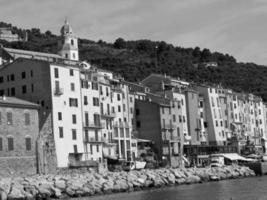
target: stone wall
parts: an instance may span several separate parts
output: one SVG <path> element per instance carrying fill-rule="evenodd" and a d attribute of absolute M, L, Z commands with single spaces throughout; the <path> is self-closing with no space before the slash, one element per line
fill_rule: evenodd
<path fill-rule="evenodd" d="M 38 138 L 37 144 L 38 164 L 38 170 L 39 174 L 56 173 L 57 165 L 57 161 L 55 144 L 53 132 L 52 127 L 52 116 L 51 111 L 46 111 L 45 116 L 42 110 L 40 110 L 38 115 L 43 115 L 41 120 L 40 121 L 40 134 Z"/>
<path fill-rule="evenodd" d="M 124 172 L 106 172 L 98 173 L 94 171 L 88 170 L 82 172 L 78 171 L 71 173 L 52 175 L 36 176 L 10 179 L 10 178 L 0 180 L 0 199 L 4 200 L 9 199 L 9 200 L 16 199 L 43 199 L 58 198 L 67 199 L 71 197 L 77 197 L 97 195 L 115 192 L 129 192 L 131 191 L 154 187 L 161 187 L 171 185 L 189 184 L 205 182 L 206 181 L 216 181 L 225 179 L 229 179 L 241 177 L 255 176 L 254 172 L 247 167 L 233 166 L 226 166 L 221 168 L 193 168 L 183 169 L 185 168 L 168 169 L 164 168 L 152 170 L 147 170 Z"/>
<path fill-rule="evenodd" d="M 37 170 L 36 165 L 36 156 L 29 156 L 27 157 L 5 157 L 0 158 L 0 177 L 12 177 L 23 176 L 32 175 L 36 174 Z"/>

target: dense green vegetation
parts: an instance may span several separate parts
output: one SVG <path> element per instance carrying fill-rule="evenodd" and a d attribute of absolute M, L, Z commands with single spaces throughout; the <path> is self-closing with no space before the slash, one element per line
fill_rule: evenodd
<path fill-rule="evenodd" d="M 157 73 L 169 75 L 197 83 L 211 83 L 220 84 L 225 87 L 231 88 L 238 92 L 251 92 L 262 97 L 267 102 L 267 67 L 254 64 L 255 63 L 237 63 L 234 57 L 227 54 L 223 54 L 218 52 L 211 52 L 207 49 L 200 49 L 199 47 L 189 48 L 176 47 L 170 44 L 163 42 L 156 42 L 148 40 L 126 41 L 120 37 L 113 43 L 107 43 L 101 40 L 97 42 L 85 39 L 79 39 L 80 59 L 85 60 L 109 70 L 119 73 L 129 81 L 140 81 L 151 73 Z M 28 30 L 23 30 L 6 23 L 0 22 L 0 27 L 7 26 L 12 27 L 12 31 L 22 36 L 27 32 L 28 34 L 28 42 L 14 42 L 10 43 L 1 41 L 4 46 L 9 47 L 30 50 L 56 53 L 57 49 L 57 41 L 60 37 L 53 34 L 49 31 L 42 33 L 39 29 L 35 28 Z M 220 65 L 216 68 L 212 67 L 205 67 L 203 62 L 214 61 Z"/>

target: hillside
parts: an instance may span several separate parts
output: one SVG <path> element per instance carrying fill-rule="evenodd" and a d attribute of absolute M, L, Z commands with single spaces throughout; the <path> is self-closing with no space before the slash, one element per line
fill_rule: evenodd
<path fill-rule="evenodd" d="M 156 42 L 148 40 L 126 41 L 120 38 L 113 43 L 107 43 L 101 40 L 96 42 L 86 39 L 79 39 L 80 59 L 85 60 L 109 70 L 119 73 L 129 81 L 139 81 L 151 73 L 158 73 L 165 74 L 180 78 L 188 81 L 192 81 L 198 83 L 215 83 L 232 89 L 238 92 L 251 92 L 262 97 L 267 102 L 267 67 L 258 65 L 253 63 L 237 63 L 234 57 L 227 54 L 223 54 L 218 52 L 211 52 L 207 49 L 200 49 L 199 47 L 189 48 L 176 47 L 170 44 L 163 42 Z M 26 42 L 15 42 L 9 43 L 4 41 L 0 41 L 4 46 L 9 47 L 36 51 L 57 53 L 57 40 L 59 36 L 52 34 L 49 30 L 42 34 L 40 29 L 35 28 L 28 30 L 23 30 L 0 21 L 0 27 L 7 26 L 12 27 L 13 32 L 22 35 L 24 31 L 27 31 L 29 40 Z M 214 61 L 220 65 L 216 68 L 210 67 L 205 68 L 203 62 Z"/>

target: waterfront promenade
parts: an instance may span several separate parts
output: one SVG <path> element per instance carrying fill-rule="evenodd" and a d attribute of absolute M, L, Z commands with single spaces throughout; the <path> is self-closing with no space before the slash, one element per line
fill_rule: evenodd
<path fill-rule="evenodd" d="M 129 192 L 137 190 L 174 185 L 189 184 L 237 178 L 255 176 L 255 173 L 247 167 L 235 166 L 226 166 L 221 168 L 188 168 L 182 169 L 178 168 L 174 169 L 164 169 L 166 168 L 151 170 L 147 170 L 124 172 L 111 172 L 97 173 L 93 171 L 89 171 L 83 172 L 75 171 L 53 175 L 39 175 L 21 178 L 23 177 L 1 179 L 0 184 L 1 200 L 10 199 L 22 199 L 29 198 L 27 199 L 42 198 L 63 198 L 82 197 L 120 192 Z"/>

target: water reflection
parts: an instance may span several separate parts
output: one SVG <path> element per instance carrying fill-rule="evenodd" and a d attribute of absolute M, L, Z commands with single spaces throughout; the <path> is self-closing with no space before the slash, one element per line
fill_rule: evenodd
<path fill-rule="evenodd" d="M 95 200 L 138 200 L 199 200 L 267 200 L 267 177 L 256 177 L 254 178 L 250 178 L 231 180 L 217 182 L 213 182 L 201 184 L 185 185 L 176 186 L 172 187 L 164 187 L 166 188 L 148 190 L 129 193 L 123 193 L 107 195 L 89 198 Z"/>

